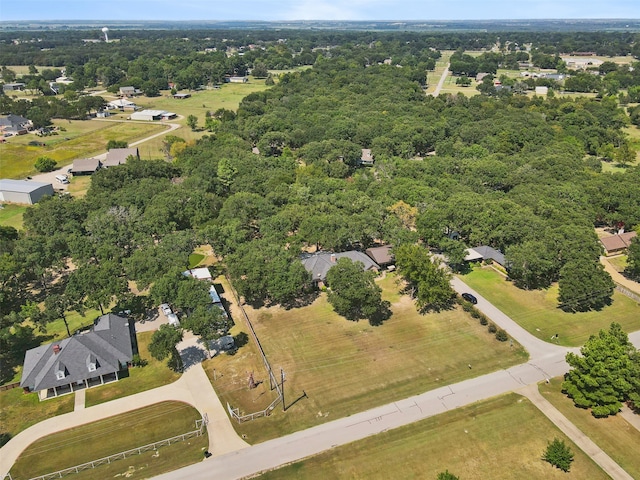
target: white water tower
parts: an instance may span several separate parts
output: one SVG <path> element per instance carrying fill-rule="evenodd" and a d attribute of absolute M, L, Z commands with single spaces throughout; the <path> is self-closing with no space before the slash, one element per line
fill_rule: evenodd
<path fill-rule="evenodd" d="M 108 31 L 109 31 L 108 27 L 104 27 L 103 26 L 102 31 L 104 34 L 105 38 L 105 42 L 107 43 L 109 42 L 108 35 Z"/>

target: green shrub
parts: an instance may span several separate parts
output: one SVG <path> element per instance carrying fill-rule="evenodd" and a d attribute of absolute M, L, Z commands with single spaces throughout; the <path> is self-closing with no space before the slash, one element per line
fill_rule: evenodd
<path fill-rule="evenodd" d="M 37 159 L 34 165 L 35 169 L 39 172 L 49 172 L 55 170 L 57 163 L 56 161 L 46 156 L 42 156 Z"/>
<path fill-rule="evenodd" d="M 508 335 L 506 331 L 502 329 L 498 329 L 496 333 L 495 334 L 495 338 L 499 341 L 503 342 L 508 340 Z"/>
<path fill-rule="evenodd" d="M 574 457 L 573 453 L 568 446 L 566 446 L 565 442 L 555 438 L 553 441 L 549 443 L 543 455 L 542 459 L 565 472 L 568 472 Z"/>
<path fill-rule="evenodd" d="M 486 326 L 488 324 L 488 320 L 486 316 L 485 315 L 481 315 L 480 320 L 480 324 L 484 326 Z"/>
<path fill-rule="evenodd" d="M 495 324 L 491 323 L 489 323 L 488 328 L 489 333 L 494 334 L 497 332 L 497 328 Z"/>

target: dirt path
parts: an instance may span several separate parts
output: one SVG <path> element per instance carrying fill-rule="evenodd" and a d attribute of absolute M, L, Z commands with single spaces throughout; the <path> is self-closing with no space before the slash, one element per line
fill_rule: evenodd
<path fill-rule="evenodd" d="M 443 72 L 435 90 L 432 94 L 435 98 L 438 96 L 443 86 L 447 76 L 448 76 L 450 64 L 448 62 Z"/>
<path fill-rule="evenodd" d="M 547 400 L 540 394 L 537 384 L 532 384 L 516 392 L 528 398 L 534 405 L 596 463 L 614 480 L 632 480 L 634 479 L 571 422 Z"/>
<path fill-rule="evenodd" d="M 611 276 L 614 281 L 619 284 L 637 294 L 640 295 L 640 283 L 631 280 L 627 278 L 616 270 L 610 262 L 609 262 L 607 257 L 601 256 L 600 259 L 601 264 L 603 265 L 605 269 Z"/>

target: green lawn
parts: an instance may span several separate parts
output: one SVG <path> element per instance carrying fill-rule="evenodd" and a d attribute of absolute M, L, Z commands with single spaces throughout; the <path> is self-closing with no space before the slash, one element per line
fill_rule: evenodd
<path fill-rule="evenodd" d="M 566 437 L 526 399 L 515 394 L 509 394 L 449 412 L 403 427 L 379 434 L 341 447 L 262 475 L 261 480 L 285 479 L 326 480 L 350 478 L 365 479 L 435 479 L 439 473 L 447 470 L 463 480 L 510 479 L 544 480 L 563 479 L 608 479 L 607 475 Z M 546 444 L 556 437 L 565 440 L 576 456 L 568 474 L 541 460 Z"/>
<path fill-rule="evenodd" d="M 619 272 L 623 272 L 627 266 L 627 255 L 617 255 L 619 256 L 611 257 L 607 258 L 606 260 L 613 266 L 615 270 Z"/>
<path fill-rule="evenodd" d="M 589 410 L 581 409 L 574 406 L 573 401 L 561 392 L 562 378 L 555 378 L 548 384 L 540 384 L 539 389 L 543 396 L 548 400 L 606 453 L 634 478 L 640 478 L 640 458 L 638 454 L 640 447 L 640 432 L 619 415 L 598 419 L 592 416 Z"/>
<path fill-rule="evenodd" d="M 35 424 L 48 418 L 73 411 L 74 407 L 74 395 L 69 395 L 51 399 L 46 401 L 40 402 L 36 393 L 24 394 L 20 387 L 0 392 L 0 433 L 6 433 L 13 437 L 30 426 Z"/>
<path fill-rule="evenodd" d="M 4 178 L 22 178 L 36 172 L 33 166 L 37 158 L 41 156 L 47 156 L 57 161 L 59 166 L 70 164 L 74 159 L 88 157 L 104 152 L 108 140 L 122 140 L 129 143 L 165 130 L 166 126 L 159 124 L 149 124 L 102 121 L 98 120 L 86 121 L 63 121 L 57 120 L 53 123 L 65 129 L 55 136 L 39 137 L 31 134 L 11 138 L 5 143 L 0 144 L 0 170 Z M 32 140 L 42 141 L 46 146 L 31 146 L 27 144 Z"/>
<path fill-rule="evenodd" d="M 129 376 L 118 381 L 102 386 L 89 389 L 86 392 L 86 405 L 87 407 L 130 395 L 168 384 L 178 379 L 180 374 L 174 372 L 168 368 L 165 361 L 159 361 L 153 358 L 148 351 L 148 346 L 150 342 L 153 332 L 142 332 L 137 335 L 140 357 L 148 361 L 147 365 L 143 367 L 133 367 L 129 369 Z"/>
<path fill-rule="evenodd" d="M 198 265 L 199 265 L 201 261 L 205 258 L 205 255 L 204 255 L 197 253 L 193 253 L 189 255 L 189 268 L 194 268 Z"/>
<path fill-rule="evenodd" d="M 201 417 L 197 410 L 186 404 L 179 402 L 163 402 L 50 435 L 31 444 L 19 457 L 11 470 L 12 478 L 29 478 L 66 468 L 188 432 L 196 429 L 195 421 Z M 125 471 L 135 457 L 120 461 L 119 471 Z M 201 458 L 200 444 L 196 448 Z M 97 478 L 96 472 L 88 478 Z"/>
<path fill-rule="evenodd" d="M 593 334 L 597 334 L 598 330 L 608 328 L 611 322 L 619 322 L 625 331 L 630 332 L 640 329 L 640 305 L 618 292 L 614 292 L 612 305 L 598 311 L 575 313 L 567 313 L 557 308 L 558 287 L 555 285 L 546 290 L 538 290 L 528 291 L 519 289 L 490 268 L 475 268 L 461 279 L 532 334 L 547 342 L 554 334 L 559 333 L 559 344 L 567 346 L 580 346 Z"/>
<path fill-rule="evenodd" d="M 10 226 L 19 230 L 22 229 L 23 221 L 23 213 L 27 210 L 28 206 L 24 205 L 4 204 L 0 210 L 0 225 L 6 226 Z"/>
<path fill-rule="evenodd" d="M 382 283 L 385 298 L 400 299 L 392 304 L 393 316 L 381 326 L 372 327 L 366 321 L 351 322 L 335 314 L 323 294 L 311 306 L 287 310 L 275 307 L 256 310 L 246 307 L 268 359 L 278 375 L 281 366 L 286 373 L 285 395 L 288 406 L 305 392 L 309 397 L 300 400 L 283 415 L 280 408 L 268 419 L 245 423 L 238 427 L 239 433 L 246 434 L 249 442 L 253 443 L 345 416 L 398 399 L 523 362 L 527 359 L 526 353 L 518 346 L 511 348 L 508 342 L 500 343 L 475 320 L 458 308 L 436 314 L 420 315 L 408 297 L 398 295 L 393 275 L 388 275 Z M 269 382 L 258 356 L 244 346 L 235 357 L 223 356 L 206 363 L 210 377 L 214 366 L 223 376 L 213 383 L 221 398 L 246 414 L 264 409 L 276 396 L 269 389 Z M 255 380 L 265 381 L 258 388 L 248 391 L 247 386 L 247 373 L 253 371 Z"/>

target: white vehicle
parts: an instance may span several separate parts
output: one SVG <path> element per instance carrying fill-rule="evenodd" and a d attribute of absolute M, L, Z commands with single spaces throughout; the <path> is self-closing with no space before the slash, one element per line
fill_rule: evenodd
<path fill-rule="evenodd" d="M 165 303 L 160 305 L 160 309 L 164 315 L 168 315 L 167 316 L 173 313 L 169 305 Z"/>
<path fill-rule="evenodd" d="M 62 175 L 62 174 L 60 175 L 56 175 L 55 177 L 58 182 L 62 184 L 68 184 L 70 183 L 67 175 Z"/>
<path fill-rule="evenodd" d="M 180 326 L 180 322 L 176 314 L 170 313 L 172 314 L 167 315 L 169 324 L 175 327 L 179 327 Z"/>

